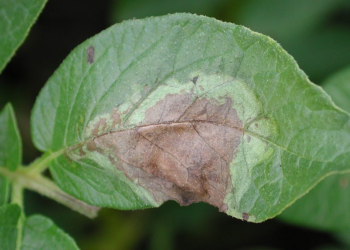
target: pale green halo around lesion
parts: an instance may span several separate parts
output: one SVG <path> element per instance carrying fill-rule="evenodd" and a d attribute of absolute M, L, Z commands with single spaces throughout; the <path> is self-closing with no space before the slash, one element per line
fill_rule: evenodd
<path fill-rule="evenodd" d="M 249 212 L 249 208 L 239 206 L 241 198 L 247 191 L 252 183 L 251 170 L 257 165 L 273 155 L 274 148 L 269 146 L 263 139 L 275 135 L 277 130 L 276 123 L 273 118 L 268 116 L 262 117 L 262 104 L 259 102 L 254 93 L 245 83 L 230 76 L 219 74 L 206 74 L 199 71 L 189 73 L 189 78 L 187 82 L 183 83 L 175 78 L 171 78 L 151 89 L 145 95 L 145 89 L 136 89 L 131 100 L 122 104 L 114 109 L 121 113 L 121 123 L 112 127 L 113 122 L 112 115 L 113 111 L 96 116 L 89 122 L 85 132 L 86 137 L 93 137 L 92 131 L 103 118 L 108 126 L 98 127 L 98 131 L 99 135 L 145 125 L 146 115 L 146 111 L 155 107 L 156 103 L 164 99 L 167 95 L 182 94 L 191 94 L 194 101 L 202 98 L 213 99 L 223 105 L 228 97 L 233 100 L 232 105 L 232 109 L 236 110 L 238 117 L 242 122 L 243 135 L 242 142 L 237 150 L 237 155 L 230 164 L 230 171 L 233 190 L 227 190 L 225 202 L 228 206 L 228 214 L 238 218 L 242 218 L 242 214 Z M 139 189 L 143 194 L 151 199 L 152 195 L 132 181 L 126 178 L 124 174 L 118 171 L 108 157 L 96 152 L 90 152 L 84 147 L 83 147 L 89 157 L 111 171 L 118 172 L 118 178 L 121 178 L 132 186 L 134 191 Z M 250 216 L 249 220 L 254 222 L 255 216 Z M 155 205 L 155 201 L 151 202 Z"/>

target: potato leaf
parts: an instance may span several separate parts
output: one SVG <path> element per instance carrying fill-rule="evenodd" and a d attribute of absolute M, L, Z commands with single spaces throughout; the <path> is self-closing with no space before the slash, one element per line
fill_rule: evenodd
<path fill-rule="evenodd" d="M 16 249 L 16 245 L 18 230 L 17 226 L 19 222 L 21 214 L 21 210 L 17 204 L 8 204 L 0 207 L 0 249 L 9 250 L 15 250 Z"/>
<path fill-rule="evenodd" d="M 21 218 L 21 208 L 16 204 L 8 204 L 0 207 L 0 249 L 13 250 L 19 249 L 24 250 L 44 249 L 48 250 L 55 249 L 55 250 L 62 249 L 66 249 L 73 250 L 78 248 L 74 240 L 60 229 L 49 219 L 40 215 L 33 215 L 26 219 Z M 23 227 L 23 233 L 22 237 L 18 238 L 18 232 L 20 227 Z"/>
<path fill-rule="evenodd" d="M 4 109 L 0 113 L 0 167 L 6 167 L 12 171 L 16 170 L 20 164 L 22 159 L 22 144 L 14 113 L 13 109 L 11 104 L 7 104 Z"/>
<path fill-rule="evenodd" d="M 275 216 L 331 173 L 348 172 L 350 131 L 348 114 L 336 107 L 324 91 L 310 82 L 293 59 L 272 39 L 240 26 L 205 17 L 188 14 L 176 14 L 167 16 L 127 21 L 113 26 L 81 44 L 67 57 L 42 90 L 36 102 L 32 116 L 32 136 L 36 147 L 55 156 L 50 165 L 50 170 L 57 184 L 68 193 L 92 205 L 122 209 L 137 209 L 158 206 L 168 200 L 174 200 L 184 205 L 202 201 L 210 203 L 229 215 L 249 221 L 259 222 Z"/>
<path fill-rule="evenodd" d="M 346 25 L 331 21 L 334 16 L 349 8 L 349 1 L 320 0 L 316 6 L 313 0 L 298 0 L 290 1 L 268 0 L 261 0 L 259 1 L 245 1 L 240 10 L 238 15 L 234 13 L 230 14 L 240 23 L 254 30 L 270 36 L 278 41 L 288 52 L 292 54 L 304 71 L 313 79 L 322 79 L 330 74 L 340 67 L 347 65 L 350 60 L 350 53 L 343 53 L 350 50 L 350 33 Z"/>
<path fill-rule="evenodd" d="M 186 2 L 175 0 L 161 1 L 163 0 L 148 0 L 147 2 L 142 0 L 131 0 L 127 1 L 113 1 L 113 7 L 111 13 L 111 18 L 114 22 L 124 20 L 135 18 L 143 18 L 149 16 L 157 16 L 164 15 L 168 13 L 184 12 L 191 13 L 195 13 L 204 15 L 209 16 L 213 16 L 225 7 L 225 3 L 230 2 L 227 0 L 204 0 L 200 1 L 194 0 L 187 0 Z"/>
<path fill-rule="evenodd" d="M 47 0 L 0 0 L 0 74 L 4 68 L 28 34 L 31 27 L 33 25 L 44 6 Z"/>
<path fill-rule="evenodd" d="M 51 249 L 59 249 L 66 250 L 64 249 L 74 250 L 79 249 L 73 239 L 62 230 L 57 227 L 51 220 L 43 216 L 39 215 L 33 215 L 26 219 L 23 232 L 23 241 L 21 246 L 21 250 L 44 249 L 50 250 Z"/>

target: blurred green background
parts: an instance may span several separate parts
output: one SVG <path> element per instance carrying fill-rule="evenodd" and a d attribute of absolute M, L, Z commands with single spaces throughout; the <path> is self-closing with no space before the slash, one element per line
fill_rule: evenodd
<path fill-rule="evenodd" d="M 7 102 L 12 102 L 16 112 L 24 146 L 24 162 L 29 163 L 41 154 L 31 144 L 29 121 L 34 101 L 40 90 L 50 76 L 72 49 L 85 40 L 113 24 L 128 19 L 162 15 L 178 12 L 189 12 L 208 16 L 225 21 L 243 25 L 253 30 L 270 36 L 277 41 L 291 54 L 314 83 L 320 84 L 331 74 L 350 64 L 350 0 L 248 0 L 244 1 L 232 0 L 111 0 L 90 1 L 80 0 L 50 0 L 31 31 L 27 39 L 0 77 L 0 108 Z M 86 218 L 34 193 L 26 192 L 26 214 L 41 213 L 49 216 L 62 228 L 76 239 L 79 246 L 84 250 L 147 249 L 155 250 L 162 249 L 339 249 L 350 249 L 348 234 L 341 236 L 287 224 L 275 219 L 259 224 L 243 222 L 218 212 L 216 208 L 203 204 L 195 204 L 188 207 L 181 207 L 174 202 L 168 202 L 160 208 L 141 211 L 120 211 L 103 209 L 97 219 L 91 220 Z"/>

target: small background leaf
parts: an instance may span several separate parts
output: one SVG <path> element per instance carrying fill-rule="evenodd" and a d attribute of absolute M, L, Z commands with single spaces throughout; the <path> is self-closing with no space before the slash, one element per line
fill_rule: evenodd
<path fill-rule="evenodd" d="M 342 24 L 342 20 L 348 20 L 350 5 L 349 0 L 319 0 L 315 6 L 313 0 L 298 0 L 290 1 L 268 0 L 262 0 L 260 1 L 247 1 L 240 7 L 238 15 L 235 8 L 231 8 L 233 20 L 258 32 L 260 32 L 271 37 L 280 43 L 296 60 L 300 66 L 311 78 L 315 82 L 319 82 L 332 73 L 348 64 L 350 60 L 350 54 L 342 51 L 350 51 L 350 35 L 348 24 Z"/>
<path fill-rule="evenodd" d="M 318 229 L 334 231 L 350 231 L 350 174 L 344 175 L 336 175 L 328 177 L 320 183 L 306 195 L 299 200 L 289 208 L 284 211 L 279 217 L 284 220 L 293 223 Z M 330 94 L 334 102 L 340 107 L 350 113 L 350 67 L 347 67 L 330 77 L 323 85 L 324 88 L 328 94 Z"/>
<path fill-rule="evenodd" d="M 13 171 L 18 167 L 22 159 L 22 147 L 21 140 L 16 121 L 13 109 L 11 104 L 7 104 L 0 113 L 0 167 L 6 167 Z M 0 176 L 0 249 L 7 249 L 9 250 L 16 249 L 17 231 L 17 225 L 20 214 L 20 210 L 19 206 L 14 204 L 4 205 L 8 202 L 9 196 L 9 188 L 10 184 L 8 178 Z"/>
<path fill-rule="evenodd" d="M 47 0 L 0 0 L 0 74 L 17 49 L 24 40 L 28 34 L 31 27 L 36 20 L 39 14 L 43 8 Z"/>
<path fill-rule="evenodd" d="M 347 231 L 343 231 L 335 233 L 334 236 L 348 248 L 350 247 L 350 230 L 345 230 Z"/>
<path fill-rule="evenodd" d="M 322 86 L 327 93 L 332 97 L 332 99 L 335 103 L 337 105 L 346 111 L 350 113 L 350 66 L 347 67 L 337 72 L 327 79 L 322 85 Z"/>
<path fill-rule="evenodd" d="M 20 164 L 22 159 L 22 144 L 14 113 L 13 109 L 11 104 L 7 104 L 4 108 L 0 113 L 0 167 L 6 167 L 13 172 Z"/>
<path fill-rule="evenodd" d="M 33 215 L 26 219 L 24 226 L 23 233 L 23 239 L 21 250 L 37 250 L 41 249 L 54 250 L 74 250 L 79 249 L 73 239 L 67 234 L 62 230 L 57 227 L 51 220 L 43 216 L 39 215 Z"/>
<path fill-rule="evenodd" d="M 169 13 L 183 12 L 188 13 L 194 13 L 203 15 L 208 16 L 213 16 L 222 11 L 229 0 L 187 0 L 185 4 L 181 1 L 177 0 L 170 0 L 166 1 L 158 0 L 149 0 L 146 2 L 142 0 L 130 0 L 128 1 L 114 1 L 113 7 L 111 11 L 111 15 L 112 23 L 114 23 L 135 18 L 143 18 L 151 16 L 158 16 L 165 15 Z"/>
<path fill-rule="evenodd" d="M 0 207 L 0 249 L 3 250 L 15 250 L 16 248 L 17 234 L 18 230 L 17 229 L 17 225 L 21 215 L 21 211 L 19 206 L 16 204 L 9 204 L 1 206 Z"/>
<path fill-rule="evenodd" d="M 72 238 L 60 229 L 49 219 L 40 215 L 33 215 L 26 219 L 23 225 L 23 235 L 20 248 L 22 250 L 37 250 L 41 249 L 50 250 L 72 250 L 79 249 Z M 16 246 L 19 220 L 21 216 L 21 208 L 16 204 L 9 204 L 0 206 L 0 250 L 13 250 L 17 249 Z"/>

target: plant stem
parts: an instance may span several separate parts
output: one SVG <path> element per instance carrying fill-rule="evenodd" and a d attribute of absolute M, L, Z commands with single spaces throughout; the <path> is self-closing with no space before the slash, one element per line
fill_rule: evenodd
<path fill-rule="evenodd" d="M 84 202 L 79 200 L 68 194 L 59 189 L 57 185 L 51 180 L 35 172 L 37 171 L 29 171 L 25 168 L 19 168 L 14 173 L 5 168 L 0 168 L 0 174 L 5 176 L 9 178 L 12 182 L 21 187 L 26 188 L 30 190 L 38 192 L 40 194 L 50 198 L 90 218 L 96 217 L 99 209 L 98 207 L 91 206 Z M 16 203 L 18 203 L 17 198 L 16 199 Z M 42 164 L 38 166 L 42 166 Z"/>
<path fill-rule="evenodd" d="M 18 205 L 23 209 L 23 188 L 21 184 L 17 183 L 13 183 L 12 185 L 11 202 L 12 203 L 14 203 Z"/>
<path fill-rule="evenodd" d="M 21 246 L 22 238 L 23 225 L 25 217 L 23 207 L 23 186 L 19 183 L 15 182 L 13 183 L 12 183 L 11 202 L 12 203 L 14 203 L 20 206 L 21 210 L 20 218 L 19 219 L 17 225 L 17 235 L 16 246 L 16 250 L 20 250 Z"/>
<path fill-rule="evenodd" d="M 43 155 L 43 156 L 36 160 L 31 164 L 27 167 L 23 169 L 24 171 L 29 172 L 34 174 L 43 172 L 43 171 L 47 169 L 48 166 L 51 161 L 64 153 L 64 149 L 58 151 L 51 153 L 53 152 L 48 152 Z"/>

